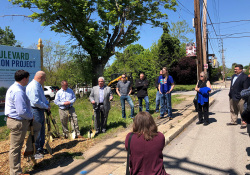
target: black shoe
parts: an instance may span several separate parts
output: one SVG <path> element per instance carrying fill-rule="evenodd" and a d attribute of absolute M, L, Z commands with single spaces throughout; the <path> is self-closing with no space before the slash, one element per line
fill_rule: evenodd
<path fill-rule="evenodd" d="M 205 123 L 202 125 L 206 126 L 210 124 L 208 122 L 203 122 Z"/>
<path fill-rule="evenodd" d="M 247 126 L 248 125 L 241 125 L 240 129 L 245 129 Z"/>
<path fill-rule="evenodd" d="M 237 125 L 237 123 L 233 123 L 229 122 L 231 123 L 227 123 L 228 126 L 233 125 Z"/>
<path fill-rule="evenodd" d="M 43 155 L 50 153 L 48 152 L 47 149 L 43 149 L 42 152 Z"/>
<path fill-rule="evenodd" d="M 199 121 L 195 124 L 199 125 L 197 124 L 202 124 L 203 122 L 204 121 Z"/>

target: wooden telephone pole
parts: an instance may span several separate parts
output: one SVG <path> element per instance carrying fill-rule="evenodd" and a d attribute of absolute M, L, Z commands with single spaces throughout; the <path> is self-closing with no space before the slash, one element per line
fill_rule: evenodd
<path fill-rule="evenodd" d="M 207 46 L 206 48 L 207 40 L 207 32 L 206 28 L 207 22 L 207 0 L 203 0 L 203 13 L 202 17 L 203 15 L 202 26 L 202 47 L 203 61 L 204 67 L 208 64 L 207 61 Z M 206 68 L 204 68 L 204 72 L 207 73 L 207 71 L 208 67 Z"/>
<path fill-rule="evenodd" d="M 200 0 L 194 0 L 194 7 L 195 15 L 194 22 L 195 26 L 196 40 L 196 45 L 197 61 L 197 81 L 199 80 L 199 76 L 203 69 L 203 64 L 202 49 L 202 45 L 201 32 L 201 28 L 200 11 Z"/>

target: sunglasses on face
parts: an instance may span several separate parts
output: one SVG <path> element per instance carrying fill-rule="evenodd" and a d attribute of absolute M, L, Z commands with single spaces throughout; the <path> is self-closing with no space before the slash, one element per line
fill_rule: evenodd
<path fill-rule="evenodd" d="M 127 77 L 123 77 L 121 78 L 125 78 Z"/>
<path fill-rule="evenodd" d="M 204 76 L 199 76 L 202 77 Z"/>

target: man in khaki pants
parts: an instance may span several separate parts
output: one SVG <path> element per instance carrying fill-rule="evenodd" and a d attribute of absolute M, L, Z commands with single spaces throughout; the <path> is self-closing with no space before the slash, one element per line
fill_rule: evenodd
<path fill-rule="evenodd" d="M 238 113 L 242 114 L 244 101 L 241 97 L 240 92 L 244 89 L 248 89 L 247 76 L 243 71 L 243 67 L 241 64 L 237 64 L 234 69 L 235 73 L 232 77 L 230 89 L 229 94 L 230 109 L 231 117 L 231 122 L 226 124 L 229 125 L 237 125 Z M 247 127 L 246 122 L 242 120 L 241 123 L 241 129 L 243 129 Z"/>
<path fill-rule="evenodd" d="M 25 92 L 25 87 L 29 81 L 29 73 L 23 70 L 18 70 L 15 74 L 15 82 L 8 90 L 6 94 L 5 107 L 5 115 L 8 115 L 7 122 L 7 126 L 10 130 L 10 149 L 9 153 L 10 175 L 22 174 L 20 158 L 21 160 L 21 151 L 24 141 L 27 130 L 30 130 L 30 122 L 33 120 L 34 132 L 35 137 L 36 137 L 41 127 L 40 123 L 35 122 L 33 119 L 33 113 L 32 115 L 30 102 Z M 33 155 L 34 151 L 32 146 L 31 133 L 27 139 L 26 148 L 24 153 L 24 157 Z"/>
<path fill-rule="evenodd" d="M 74 93 L 72 89 L 68 88 L 68 84 L 67 81 L 62 81 L 61 83 L 61 87 L 62 87 L 57 93 L 54 101 L 57 106 L 58 104 L 59 108 L 59 112 L 60 118 L 62 125 L 64 136 L 66 139 L 68 136 L 69 131 L 68 128 L 68 120 L 72 121 L 71 122 L 71 126 L 75 132 L 76 134 L 76 138 L 83 138 L 80 134 L 78 123 L 77 116 L 75 112 L 75 108 L 73 106 L 74 101 L 75 103 L 76 98 Z M 70 119 L 68 115 L 68 114 L 70 114 Z"/>

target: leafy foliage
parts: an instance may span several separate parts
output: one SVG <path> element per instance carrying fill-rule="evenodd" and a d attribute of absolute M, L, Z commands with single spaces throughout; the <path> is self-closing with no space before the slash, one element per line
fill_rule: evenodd
<path fill-rule="evenodd" d="M 10 30 L 9 26 L 5 27 L 5 30 L 4 30 L 0 28 L 0 45 L 15 46 L 15 45 L 17 41 L 16 39 L 15 41 L 15 36 L 11 29 Z"/>
<path fill-rule="evenodd" d="M 102 74 L 105 66 L 111 56 L 115 54 L 115 47 L 124 47 L 139 39 L 140 27 L 147 22 L 153 26 L 162 26 L 162 20 L 167 20 L 167 15 L 164 11 L 166 9 L 175 10 L 176 0 L 162 0 L 156 1 L 146 0 L 142 1 L 134 0 L 129 1 L 125 0 L 63 0 L 9 0 L 13 3 L 25 8 L 38 8 L 39 10 L 33 12 L 33 14 L 29 16 L 34 20 L 36 19 L 41 22 L 45 26 L 50 26 L 53 31 L 70 35 L 76 40 L 79 44 L 91 57 L 92 67 L 91 71 L 93 76 L 92 80 L 93 84 L 97 83 L 96 78 Z"/>
<path fill-rule="evenodd" d="M 156 70 L 161 69 L 157 67 L 156 61 L 156 57 L 157 45 L 152 46 L 151 49 L 147 49 L 145 50 L 141 45 L 137 44 L 135 45 L 131 45 L 126 48 L 123 53 L 117 53 L 116 55 L 116 59 L 111 66 L 105 69 L 104 75 L 107 80 L 110 80 L 111 74 L 116 73 L 126 73 L 131 72 L 134 80 L 138 78 L 139 78 L 139 74 L 140 72 L 144 72 L 151 85 L 153 85 L 158 72 L 158 70 L 156 74 Z"/>
<path fill-rule="evenodd" d="M 173 78 L 176 83 L 179 84 L 195 84 L 197 81 L 197 72 L 196 61 L 192 58 L 187 57 L 180 59 L 170 70 L 170 74 Z"/>
<path fill-rule="evenodd" d="M 186 35 L 190 33 L 194 33 L 194 30 L 188 26 L 188 23 L 184 20 L 182 21 L 177 21 L 176 23 L 172 22 L 171 23 L 170 33 L 171 35 L 172 36 L 179 39 L 181 43 L 188 43 L 193 41 L 186 36 Z"/>
<path fill-rule="evenodd" d="M 182 47 L 179 39 L 170 35 L 169 32 L 167 25 L 165 25 L 163 31 L 164 29 L 164 31 L 159 42 L 159 56 L 158 61 L 160 65 L 158 65 L 162 68 L 163 67 L 171 68 L 174 64 L 178 62 L 179 59 L 185 56 L 184 48 Z"/>

